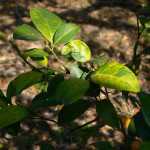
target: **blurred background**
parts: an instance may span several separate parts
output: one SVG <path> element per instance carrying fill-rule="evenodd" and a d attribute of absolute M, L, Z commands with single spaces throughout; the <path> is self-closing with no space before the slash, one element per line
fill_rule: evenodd
<path fill-rule="evenodd" d="M 24 23 L 28 23 L 31 21 L 29 17 L 29 9 L 35 7 L 47 8 L 49 11 L 54 12 L 67 21 L 72 22 L 78 24 L 81 28 L 81 32 L 79 36 L 88 44 L 92 51 L 93 55 L 98 55 L 102 53 L 107 55 L 112 58 L 116 59 L 120 62 L 126 64 L 130 62 L 132 58 L 133 54 L 133 49 L 137 36 L 137 21 L 136 16 L 140 14 L 146 12 L 140 11 L 142 6 L 149 3 L 149 1 L 143 0 L 0 0 L 0 88 L 5 91 L 7 87 L 9 81 L 19 74 L 29 69 L 17 54 L 8 40 L 12 38 L 12 34 L 17 25 Z M 146 35 L 146 36 L 140 39 L 140 45 L 138 51 L 142 51 L 140 63 L 140 67 L 138 76 L 140 80 L 142 87 L 145 91 L 150 91 L 150 54 L 150 35 Z M 28 49 L 33 47 L 37 47 L 41 45 L 41 43 L 35 42 L 31 42 L 17 41 L 17 44 L 20 48 L 22 50 Z M 29 100 L 33 97 L 33 93 L 36 93 L 34 88 L 22 93 L 25 95 L 24 99 Z M 150 17 L 150 13 L 145 14 Z"/>

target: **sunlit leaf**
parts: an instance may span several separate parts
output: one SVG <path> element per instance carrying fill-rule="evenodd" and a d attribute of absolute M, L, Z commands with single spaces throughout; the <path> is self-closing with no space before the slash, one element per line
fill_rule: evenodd
<path fill-rule="evenodd" d="M 2 128 L 10 125 L 22 120 L 23 119 L 28 116 L 28 112 L 27 109 L 24 108 L 19 106 L 9 106 L 5 107 L 1 109 L 0 110 L 0 128 Z"/>
<path fill-rule="evenodd" d="M 22 40 L 33 41 L 37 41 L 42 39 L 42 37 L 40 33 L 35 29 L 31 26 L 26 24 L 24 24 L 22 25 L 17 27 L 14 32 L 13 34 L 13 38 L 16 39 Z"/>
<path fill-rule="evenodd" d="M 82 62 L 86 62 L 90 60 L 91 58 L 91 52 L 88 46 L 87 45 L 87 44 L 80 40 L 74 40 L 70 42 L 63 47 L 62 51 L 62 55 L 72 54 L 70 55 L 77 61 Z"/>
<path fill-rule="evenodd" d="M 102 119 L 102 121 L 103 119 L 105 123 L 114 127 L 118 127 L 119 125 L 119 117 L 118 119 L 117 114 L 113 106 L 110 102 L 109 100 L 103 100 L 99 102 L 97 102 L 96 106 L 96 110 L 98 114 Z"/>
<path fill-rule="evenodd" d="M 61 44 L 61 43 L 65 44 L 74 38 L 76 35 L 80 30 L 80 28 L 76 25 L 72 23 L 64 23 L 60 25 L 58 29 L 57 29 L 55 34 L 54 37 L 54 44 Z"/>
<path fill-rule="evenodd" d="M 102 86 L 119 90 L 123 91 L 138 92 L 140 91 L 140 86 L 136 76 L 135 75 L 131 70 L 122 64 L 118 63 L 119 62 L 111 61 L 113 62 L 109 62 L 100 67 L 98 70 L 94 72 L 91 76 L 92 81 Z"/>
<path fill-rule="evenodd" d="M 56 30 L 60 25 L 62 22 L 62 21 L 58 16 L 53 13 L 49 12 L 47 9 L 39 8 L 33 8 L 30 10 L 30 14 L 32 21 L 36 27 L 42 34 L 45 38 L 51 42 L 52 42 L 53 36 Z"/>
<path fill-rule="evenodd" d="M 9 83 L 7 91 L 7 97 L 10 98 L 13 96 L 15 96 L 19 94 L 25 89 L 37 83 L 41 82 L 43 78 L 43 74 L 41 72 L 35 71 L 31 71 L 29 72 L 28 72 L 21 74 Z"/>
<path fill-rule="evenodd" d="M 37 59 L 36 58 L 38 59 L 39 57 L 39 59 L 44 57 L 48 57 L 49 55 L 47 52 L 42 49 L 38 48 L 34 48 L 32 49 L 27 50 L 24 52 L 24 56 L 25 58 L 29 57 L 35 59 L 33 58 Z"/>

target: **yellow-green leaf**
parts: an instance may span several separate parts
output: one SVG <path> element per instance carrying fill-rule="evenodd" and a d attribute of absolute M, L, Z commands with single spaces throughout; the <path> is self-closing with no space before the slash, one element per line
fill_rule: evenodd
<path fill-rule="evenodd" d="M 94 72 L 91 76 L 92 81 L 102 86 L 119 90 L 123 91 L 138 92 L 140 91 L 140 87 L 139 82 L 137 78 L 133 72 L 127 67 L 122 64 L 118 63 L 119 62 L 111 61 L 113 62 L 109 62 L 100 67 L 97 71 Z"/>
<path fill-rule="evenodd" d="M 62 55 L 64 55 L 71 54 L 71 55 L 76 61 L 81 62 L 86 62 L 90 60 L 91 58 L 91 52 L 87 44 L 84 42 L 80 40 L 74 40 L 65 45 L 63 49 L 62 50 Z"/>

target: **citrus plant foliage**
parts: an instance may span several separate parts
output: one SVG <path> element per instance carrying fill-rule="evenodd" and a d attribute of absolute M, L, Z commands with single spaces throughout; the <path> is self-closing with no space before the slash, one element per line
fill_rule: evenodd
<path fill-rule="evenodd" d="M 115 89 L 119 92 L 126 93 L 140 93 L 140 86 L 137 78 L 133 71 L 126 66 L 114 60 L 103 61 L 102 57 L 91 58 L 91 51 L 88 45 L 82 40 L 76 38 L 81 29 L 77 24 L 67 22 L 55 14 L 43 8 L 32 8 L 30 11 L 30 15 L 33 26 L 25 24 L 18 26 L 13 33 L 14 40 L 39 41 L 44 43 L 44 47 L 28 49 L 23 52 L 21 56 L 31 66 L 31 71 L 19 75 L 9 83 L 6 95 L 3 94 L 3 91 L 0 91 L 0 128 L 4 128 L 33 115 L 40 108 L 51 106 L 56 106 L 61 105 L 61 109 L 58 109 L 58 124 L 63 125 L 72 122 L 87 110 L 93 103 L 96 107 L 97 116 L 101 117 L 104 123 L 116 128 L 120 129 L 120 119 L 114 106 L 111 102 L 108 96 L 108 92 L 103 90 Z M 38 83 L 42 83 L 45 82 L 46 84 L 45 90 L 35 96 L 30 107 L 25 107 L 18 105 L 14 106 L 12 102 L 12 98 L 22 93 L 22 91 Z M 140 94 L 142 106 L 142 112 L 147 123 L 150 127 L 150 99 L 149 94 L 145 96 L 143 92 L 142 94 Z M 63 71 L 50 68 L 48 63 L 51 55 L 54 57 L 63 69 Z M 101 90 L 106 96 L 106 100 L 99 100 L 95 98 L 101 94 Z M 88 63 L 97 65 L 97 67 L 87 67 Z M 90 97 L 94 97 L 95 101 L 91 101 Z M 145 25 L 149 27 L 147 21 Z"/>

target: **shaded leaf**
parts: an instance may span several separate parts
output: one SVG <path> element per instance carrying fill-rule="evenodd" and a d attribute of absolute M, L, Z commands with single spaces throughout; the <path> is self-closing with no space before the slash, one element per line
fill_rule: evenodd
<path fill-rule="evenodd" d="M 97 150 L 113 150 L 113 148 L 109 142 L 97 142 L 96 145 Z"/>
<path fill-rule="evenodd" d="M 48 143 L 44 142 L 43 142 L 41 143 L 40 144 L 40 150 L 54 150 L 53 146 Z"/>
<path fill-rule="evenodd" d="M 104 120 L 105 123 L 109 125 L 114 127 L 118 127 L 119 125 L 119 117 L 118 119 L 117 114 L 113 106 L 110 102 L 111 101 L 105 100 L 101 100 L 103 101 L 97 102 L 96 107 L 96 111 L 100 117 Z"/>
<path fill-rule="evenodd" d="M 56 30 L 60 25 L 62 22 L 62 21 L 58 16 L 53 13 L 49 12 L 47 9 L 39 8 L 33 8 L 30 10 L 30 14 L 32 21 L 36 27 L 42 34 L 45 38 L 51 42 L 52 42 L 53 36 Z"/>
<path fill-rule="evenodd" d="M 131 70 L 122 64 L 118 63 L 119 62 L 111 61 L 113 62 L 109 62 L 100 67 L 97 71 L 94 72 L 91 76 L 92 81 L 102 86 L 119 90 L 126 91 L 135 92 L 139 92 L 140 90 L 140 86 L 136 76 L 135 75 Z"/>
<path fill-rule="evenodd" d="M 58 85 L 60 83 L 63 81 L 64 81 L 64 75 L 63 74 L 59 74 L 57 75 L 56 75 L 52 78 L 49 80 L 47 91 L 48 96 L 52 96 L 54 92 L 55 92 Z"/>
<path fill-rule="evenodd" d="M 0 110 L 0 128 L 3 128 L 10 125 L 22 120 L 23 119 L 28 116 L 28 112 L 27 109 L 24 108 L 19 106 L 9 106 L 5 107 L 1 109 Z"/>
<path fill-rule="evenodd" d="M 54 44 L 61 44 L 61 43 L 65 44 L 67 43 L 74 38 L 76 34 L 80 32 L 80 30 L 79 26 L 76 25 L 72 23 L 62 23 L 56 31 L 55 35 L 54 36 Z"/>
<path fill-rule="evenodd" d="M 138 113 L 134 118 L 134 123 L 136 128 L 137 134 L 135 134 L 144 140 L 150 140 L 150 133 L 149 135 L 150 131 L 150 128 L 146 122 L 142 113 L 143 112 Z"/>
<path fill-rule="evenodd" d="M 87 91 L 89 87 L 89 82 L 86 80 L 76 78 L 72 78 L 72 79 L 62 81 L 59 85 L 58 83 L 58 85 L 55 92 L 54 93 L 52 97 L 52 99 L 61 100 L 63 104 L 70 104 L 83 97 Z"/>
<path fill-rule="evenodd" d="M 142 107 L 141 107 L 143 115 L 147 124 L 150 126 L 150 94 L 142 92 L 139 94 L 139 95 Z"/>
<path fill-rule="evenodd" d="M 3 93 L 1 89 L 0 92 L 0 108 L 3 107 L 7 106 L 7 99 Z"/>
<path fill-rule="evenodd" d="M 29 25 L 25 24 L 22 25 L 17 27 L 14 32 L 13 34 L 13 38 L 16 39 L 22 40 L 33 41 L 37 41 L 42 39 L 42 37 L 40 33 L 35 29 Z"/>
<path fill-rule="evenodd" d="M 140 150 L 149 150 L 150 148 L 150 142 L 148 141 L 144 141 L 140 146 Z"/>
<path fill-rule="evenodd" d="M 91 58 L 91 52 L 88 46 L 87 45 L 87 44 L 80 40 L 74 40 L 70 42 L 63 47 L 62 51 L 62 55 L 72 54 L 70 55 L 77 61 L 82 62 L 86 62 L 90 60 Z"/>
<path fill-rule="evenodd" d="M 13 96 L 19 95 L 23 90 L 33 85 L 42 81 L 43 79 L 43 74 L 41 72 L 35 71 L 32 71 L 28 72 L 21 74 L 9 83 L 7 91 L 7 97 L 10 98 Z"/>
<path fill-rule="evenodd" d="M 53 106 L 57 105 L 61 105 L 62 103 L 60 99 L 56 100 L 57 99 L 53 99 L 46 93 L 41 93 L 36 96 L 35 97 L 32 101 L 32 103 L 30 107 L 31 111 L 34 111 L 44 107 Z"/>
<path fill-rule="evenodd" d="M 90 102 L 84 100 L 80 100 L 78 101 L 73 103 L 69 105 L 64 106 L 60 112 L 59 111 L 58 121 L 61 125 L 62 124 L 68 123 L 72 121 L 83 114 L 89 107 L 90 106 Z"/>

